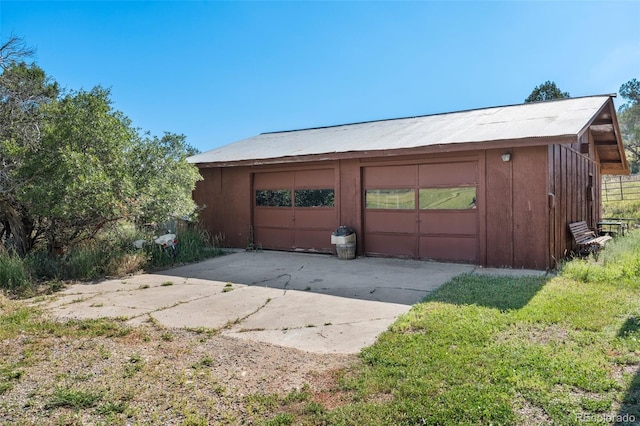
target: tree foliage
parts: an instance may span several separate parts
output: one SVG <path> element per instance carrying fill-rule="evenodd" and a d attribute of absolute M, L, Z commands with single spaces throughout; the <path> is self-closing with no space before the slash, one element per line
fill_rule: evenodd
<path fill-rule="evenodd" d="M 624 144 L 628 154 L 628 159 L 632 174 L 640 172 L 640 82 L 634 78 L 621 86 L 619 92 L 622 98 L 624 98 L 627 102 L 619 107 L 618 114 L 620 128 Z"/>
<path fill-rule="evenodd" d="M 194 152 L 183 136 L 167 133 L 161 138 L 141 135 L 124 114 L 113 109 L 109 90 L 98 86 L 89 91 L 60 93 L 58 86 L 36 65 L 19 61 L 23 55 L 13 52 L 0 52 L 0 161 L 0 240 L 21 254 L 27 253 L 38 243 L 46 244 L 49 250 L 68 247 L 82 240 L 93 238 L 98 231 L 124 220 L 135 222 L 162 221 L 173 215 L 186 216 L 194 213 L 196 207 L 190 196 L 195 184 L 200 177 L 196 167 L 187 163 L 186 158 Z M 28 53 L 20 43 L 6 44 L 2 48 Z"/>
<path fill-rule="evenodd" d="M 530 95 L 525 99 L 525 103 L 544 101 L 555 99 L 569 98 L 570 94 L 567 92 L 563 92 L 556 86 L 555 82 L 550 81 L 546 81 L 546 82 L 534 88 Z"/>

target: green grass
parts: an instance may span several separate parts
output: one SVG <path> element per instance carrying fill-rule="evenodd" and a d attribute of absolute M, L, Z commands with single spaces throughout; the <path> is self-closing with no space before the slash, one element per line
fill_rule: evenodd
<path fill-rule="evenodd" d="M 19 294 L 24 294 L 31 295 L 31 277 L 27 267 L 22 259 L 16 255 L 5 251 L 4 249 L 0 248 L 0 289 L 3 289 L 12 295 Z"/>
<path fill-rule="evenodd" d="M 274 422 L 289 419 L 281 414 L 296 414 L 297 423 L 313 424 L 319 419 L 329 424 L 466 424 L 523 425 L 535 423 L 575 424 L 586 418 L 593 424 L 609 424 L 607 420 L 632 416 L 640 421 L 640 258 L 640 233 L 611 243 L 599 259 L 575 260 L 566 264 L 559 276 L 548 278 L 521 278 L 462 275 L 447 283 L 403 316 L 371 346 L 361 351 L 362 366 L 344 375 L 340 389 L 353 395 L 350 403 L 332 410 L 324 410 L 316 406 L 309 407 L 313 412 L 282 410 Z"/>
<path fill-rule="evenodd" d="M 360 352 L 361 364 L 340 373 L 338 383 L 326 392 L 341 396 L 331 407 L 308 387 L 285 394 L 249 394 L 241 397 L 241 412 L 232 424 L 241 418 L 248 424 L 422 425 L 452 425 L 607 424 L 640 418 L 640 231 L 611 242 L 598 258 L 576 259 L 564 264 L 558 276 L 521 278 L 463 275 L 451 280 L 397 320 L 374 344 Z M 48 340 L 55 336 L 78 347 L 88 347 L 97 335 L 146 343 L 139 330 L 127 326 L 121 321 L 104 319 L 60 322 L 50 321 L 40 310 L 0 297 L 0 341 L 26 338 L 19 355 L 0 360 L 0 395 L 6 395 L 22 381 L 34 364 L 46 362 Z M 88 389 L 82 371 L 64 376 L 69 382 L 37 395 L 62 424 L 65 409 L 79 416 L 97 413 L 107 422 L 146 421 L 137 416 L 133 402 L 126 396 L 137 387 L 117 388 L 119 383 L 145 383 L 159 373 L 159 360 L 188 355 L 170 352 L 166 330 L 158 331 L 156 343 L 164 355 L 155 359 L 130 352 L 120 361 L 110 384 Z M 175 391 L 191 401 L 198 386 L 216 387 L 221 395 L 234 395 L 233 385 L 211 378 L 218 362 L 206 352 L 194 352 L 194 357 L 173 381 Z M 207 424 L 201 408 L 183 402 L 183 424 Z M 104 346 L 94 347 L 95 359 L 118 359 Z M 201 328 L 191 330 L 201 335 L 203 342 L 217 331 Z"/>
<path fill-rule="evenodd" d="M 78 410 L 95 406 L 102 399 L 102 394 L 100 393 L 93 392 L 64 387 L 58 387 L 54 392 L 49 401 L 44 408 L 53 409 L 63 407 L 72 408 Z"/>

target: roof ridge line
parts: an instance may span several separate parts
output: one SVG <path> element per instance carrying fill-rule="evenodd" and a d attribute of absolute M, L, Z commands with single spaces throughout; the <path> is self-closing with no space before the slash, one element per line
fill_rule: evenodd
<path fill-rule="evenodd" d="M 455 111 L 437 113 L 411 116 L 372 120 L 367 120 L 358 122 L 346 123 L 323 126 L 287 130 L 264 132 L 260 133 L 259 135 L 266 135 L 284 133 L 289 133 L 302 131 L 328 129 L 333 128 L 372 123 L 406 120 L 420 118 L 471 112 L 476 111 L 495 109 L 538 104 L 550 102 L 558 102 L 578 99 L 602 97 L 617 97 L 616 93 L 611 94 L 589 95 L 555 99 L 525 103 L 515 104 L 500 105 L 488 107 L 473 108 Z"/>

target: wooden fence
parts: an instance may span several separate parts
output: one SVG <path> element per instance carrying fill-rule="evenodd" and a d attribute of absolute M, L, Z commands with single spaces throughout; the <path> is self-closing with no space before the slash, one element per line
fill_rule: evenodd
<path fill-rule="evenodd" d="M 632 200 L 640 200 L 640 174 L 625 176 L 607 176 L 603 177 L 602 188 L 602 200 L 606 202 Z"/>

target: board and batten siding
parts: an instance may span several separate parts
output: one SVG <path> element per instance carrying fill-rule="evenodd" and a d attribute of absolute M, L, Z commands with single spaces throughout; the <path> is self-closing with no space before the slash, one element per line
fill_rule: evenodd
<path fill-rule="evenodd" d="M 576 248 L 572 237 L 568 229 L 568 223 L 585 220 L 591 229 L 595 229 L 597 223 L 601 217 L 600 207 L 601 203 L 601 177 L 598 162 L 591 157 L 596 154 L 589 134 L 585 134 L 581 139 L 585 145 L 589 143 L 589 152 L 582 153 L 575 149 L 576 145 L 549 145 L 549 229 L 550 251 L 550 267 L 556 267 L 559 263 L 568 253 Z"/>

